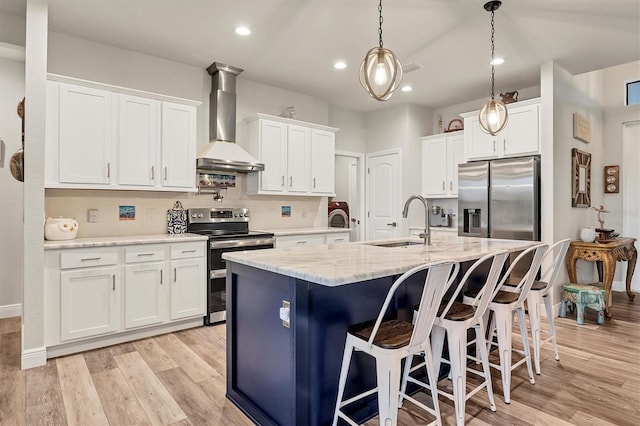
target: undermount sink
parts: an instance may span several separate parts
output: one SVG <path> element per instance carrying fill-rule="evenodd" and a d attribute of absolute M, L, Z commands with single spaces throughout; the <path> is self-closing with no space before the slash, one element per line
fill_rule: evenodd
<path fill-rule="evenodd" d="M 381 243 L 369 243 L 366 245 L 371 245 L 375 246 L 392 248 L 397 247 L 405 247 L 415 245 L 422 245 L 423 243 L 424 242 L 412 241 L 395 241 L 397 242 Z"/>

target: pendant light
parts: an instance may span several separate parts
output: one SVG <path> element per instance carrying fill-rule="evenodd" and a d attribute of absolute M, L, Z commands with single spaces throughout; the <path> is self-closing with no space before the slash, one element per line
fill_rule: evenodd
<path fill-rule="evenodd" d="M 360 83 L 370 96 L 379 101 L 384 101 L 389 99 L 394 92 L 400 85 L 403 73 L 401 63 L 392 51 L 383 47 L 382 32 L 382 25 L 383 21 L 382 12 L 382 0 L 380 0 L 378 9 L 379 11 L 379 46 L 373 48 L 369 50 L 360 66 L 359 73 Z"/>
<path fill-rule="evenodd" d="M 490 1 L 484 4 L 484 9 L 491 13 L 491 98 L 481 110 L 479 114 L 479 123 L 482 131 L 495 136 L 506 126 L 508 118 L 507 108 L 503 102 L 494 100 L 495 92 L 495 78 L 494 55 L 494 13 L 501 6 L 501 1 Z"/>

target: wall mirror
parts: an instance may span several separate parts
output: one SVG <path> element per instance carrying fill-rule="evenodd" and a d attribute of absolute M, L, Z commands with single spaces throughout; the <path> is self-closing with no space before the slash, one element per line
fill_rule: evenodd
<path fill-rule="evenodd" d="M 590 207 L 590 194 L 591 172 L 591 154 L 574 148 L 572 150 L 572 207 Z"/>

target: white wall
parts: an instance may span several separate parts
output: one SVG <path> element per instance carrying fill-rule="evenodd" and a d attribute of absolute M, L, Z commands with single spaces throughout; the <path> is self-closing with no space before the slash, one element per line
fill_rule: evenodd
<path fill-rule="evenodd" d="M 25 16 L 18 16 L 6 13 L 0 13 L 0 41 L 6 43 L 21 46 L 25 46 Z"/>
<path fill-rule="evenodd" d="M 49 72 L 62 75 L 190 99 L 202 102 L 198 109 L 198 148 L 209 142 L 209 109 L 210 77 L 204 69 L 62 34 L 51 32 L 49 44 Z M 166 233 L 166 211 L 179 199 L 185 207 L 213 207 L 212 196 L 183 193 L 113 191 L 46 190 L 45 208 L 47 216 L 76 217 L 79 221 L 79 236 L 94 236 Z M 249 207 L 252 211 L 251 229 L 275 229 L 289 227 L 327 226 L 327 197 L 246 196 L 246 175 L 237 175 L 237 187 L 221 193 L 225 198 L 214 206 L 223 207 Z M 326 102 L 306 95 L 246 80 L 240 75 L 237 81 L 237 102 L 238 140 L 246 136 L 245 118 L 258 112 L 279 115 L 283 106 L 295 105 L 298 120 L 327 125 L 329 121 L 329 107 Z M 134 205 L 136 209 L 136 221 L 118 221 L 118 205 Z M 100 218 L 98 224 L 87 223 L 88 208 L 98 208 Z M 291 217 L 281 217 L 281 206 L 291 206 Z"/>
<path fill-rule="evenodd" d="M 336 135 L 336 150 L 348 151 L 358 153 L 365 153 L 367 148 L 366 136 L 365 115 L 364 113 L 353 111 L 338 107 L 330 106 L 329 113 L 329 125 L 341 129 Z"/>
<path fill-rule="evenodd" d="M 23 256 L 23 184 L 14 179 L 10 172 L 9 164 L 11 157 L 21 146 L 21 121 L 16 112 L 17 103 L 24 97 L 24 75 L 25 69 L 23 61 L 10 60 L 0 57 L 0 124 L 0 137 L 5 143 L 5 156 L 4 163 L 0 165 L 0 184 L 4 206 L 0 211 L 0 223 L 2 223 L 3 234 L 0 240 L 0 298 L 0 317 L 20 315 L 21 311 L 18 306 L 10 309 L 9 305 L 17 305 L 22 303 L 22 286 L 23 276 L 21 267 Z"/>

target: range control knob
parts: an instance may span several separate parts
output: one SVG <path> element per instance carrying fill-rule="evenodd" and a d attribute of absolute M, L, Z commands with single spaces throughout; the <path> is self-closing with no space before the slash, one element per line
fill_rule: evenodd
<path fill-rule="evenodd" d="M 197 213 L 192 213 L 191 216 L 193 218 L 197 218 Z"/>
<path fill-rule="evenodd" d="M 202 218 L 205 216 L 201 213 L 199 213 L 198 216 L 198 218 Z"/>
<path fill-rule="evenodd" d="M 234 217 L 239 217 L 239 213 L 235 212 L 237 213 L 234 213 Z"/>

